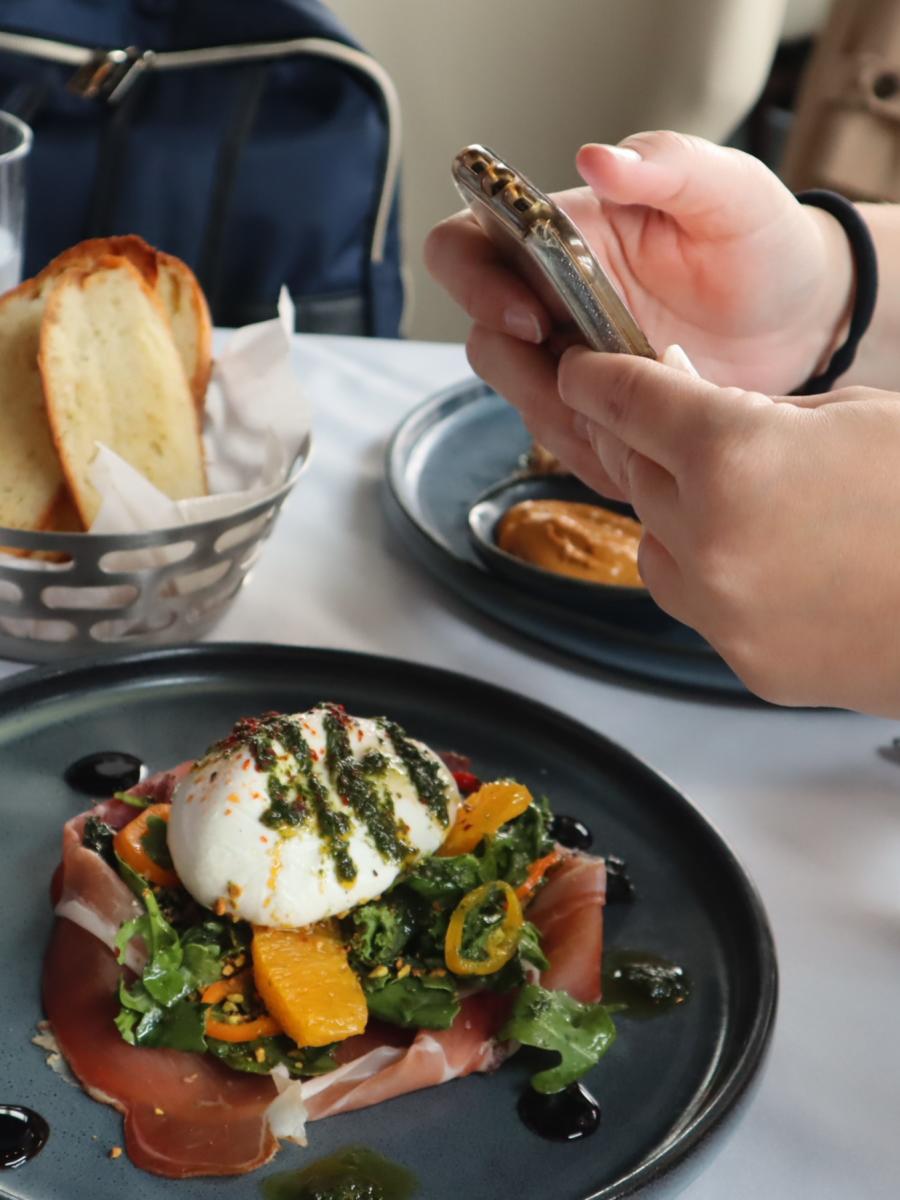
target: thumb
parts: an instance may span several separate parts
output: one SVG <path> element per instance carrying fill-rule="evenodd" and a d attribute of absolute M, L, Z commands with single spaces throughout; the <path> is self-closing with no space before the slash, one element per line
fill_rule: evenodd
<path fill-rule="evenodd" d="M 575 159 L 578 172 L 599 198 L 621 205 L 645 205 L 673 217 L 687 232 L 701 233 L 705 236 L 742 236 L 770 223 L 781 205 L 786 209 L 796 203 L 790 192 L 758 159 L 734 149 L 719 146 L 700 138 L 669 131 L 656 131 L 632 135 L 617 146 L 590 144 L 583 146 Z"/>

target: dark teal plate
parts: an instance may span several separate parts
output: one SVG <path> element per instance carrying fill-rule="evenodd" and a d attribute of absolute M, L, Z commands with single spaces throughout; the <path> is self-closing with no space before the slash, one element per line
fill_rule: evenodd
<path fill-rule="evenodd" d="M 699 1168 L 756 1077 L 770 1037 L 776 1004 L 776 965 L 768 922 L 754 888 L 720 837 L 671 785 L 623 749 L 558 712 L 477 680 L 401 661 L 334 651 L 264 645 L 215 645 L 161 651 L 30 672 L 0 686 L 0 771 L 4 836 L 0 848 L 0 1014 L 0 1102 L 27 1105 L 49 1120 L 51 1136 L 41 1155 L 17 1171 L 0 1171 L 0 1194 L 22 1200 L 252 1200 L 263 1177 L 352 1145 L 365 1145 L 412 1170 L 421 1181 L 420 1200 L 579 1200 L 620 1197 L 652 1185 L 671 1195 Z M 122 1141 L 121 1118 L 53 1075 L 30 1040 L 41 1015 L 39 991 L 42 953 L 52 924 L 47 885 L 59 857 L 61 825 L 85 803 L 62 779 L 66 765 L 92 751 L 115 749 L 136 754 L 155 770 L 196 755 L 244 714 L 305 708 L 326 697 L 361 715 L 389 713 L 433 746 L 471 754 L 474 770 L 486 777 L 516 775 L 533 789 L 547 794 L 556 812 L 574 815 L 592 827 L 595 850 L 625 857 L 640 897 L 635 903 L 607 908 L 606 943 L 655 952 L 683 963 L 693 982 L 693 996 L 683 1008 L 643 1024 L 620 1016 L 618 1041 L 586 1080 L 602 1106 L 602 1125 L 593 1137 L 567 1145 L 543 1141 L 521 1125 L 514 1106 L 530 1069 L 523 1055 L 515 1057 L 490 1076 L 476 1075 L 370 1109 L 311 1124 L 309 1150 L 286 1146 L 275 1161 L 252 1176 L 175 1182 L 140 1173 L 124 1158 L 112 1162 L 107 1150 Z"/>
<path fill-rule="evenodd" d="M 588 664 L 655 683 L 746 699 L 749 695 L 741 682 L 711 647 L 692 630 L 667 616 L 644 596 L 630 607 L 610 588 L 599 589 L 594 613 L 548 594 L 546 588 L 534 588 L 486 565 L 474 546 L 468 520 L 471 507 L 489 488 L 514 474 L 532 441 L 515 410 L 482 382 L 472 379 L 449 387 L 412 410 L 396 430 L 387 452 L 385 493 L 388 514 L 399 536 L 418 560 L 448 588 L 502 624 Z"/>

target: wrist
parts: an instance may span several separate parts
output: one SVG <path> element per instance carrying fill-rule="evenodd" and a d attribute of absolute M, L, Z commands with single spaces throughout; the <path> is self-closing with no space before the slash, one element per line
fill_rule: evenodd
<path fill-rule="evenodd" d="M 808 368 L 799 382 L 818 375 L 826 369 L 836 351 L 846 341 L 853 312 L 856 288 L 856 273 L 853 253 L 845 230 L 835 217 L 823 209 L 809 206 L 804 208 L 819 241 L 821 269 L 821 284 L 818 298 L 812 309 L 810 327 L 813 339 L 812 356 Z"/>

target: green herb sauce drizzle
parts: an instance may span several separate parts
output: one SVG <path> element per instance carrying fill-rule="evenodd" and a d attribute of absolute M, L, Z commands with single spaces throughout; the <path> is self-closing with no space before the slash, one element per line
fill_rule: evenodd
<path fill-rule="evenodd" d="M 258 771 L 267 775 L 267 793 L 270 804 L 259 820 L 270 829 L 286 834 L 303 824 L 313 814 L 318 835 L 332 858 L 337 876 L 342 882 L 351 883 L 357 876 L 357 868 L 345 844 L 351 823 L 348 815 L 329 806 L 327 791 L 315 773 L 313 754 L 302 732 L 298 721 L 285 714 L 269 713 L 260 718 L 243 718 L 236 723 L 230 735 L 207 751 L 207 758 L 216 754 L 233 754 L 246 747 Z M 292 760 L 286 770 L 275 748 L 277 741 Z"/>
<path fill-rule="evenodd" d="M 378 725 L 387 735 L 396 753 L 405 767 L 421 801 L 436 818 L 442 827 L 449 827 L 449 817 L 447 787 L 441 778 L 439 765 L 421 753 L 401 727 L 394 722 L 382 717 Z"/>
<path fill-rule="evenodd" d="M 326 738 L 326 750 L 325 763 L 333 784 L 341 798 L 365 826 L 374 845 L 383 858 L 400 862 L 413 855 L 412 847 L 404 840 L 399 831 L 392 804 L 388 797 L 379 795 L 359 761 L 354 757 L 347 727 L 350 719 L 336 705 L 327 705 L 323 722 Z M 385 756 L 381 756 L 386 767 L 389 763 Z"/>

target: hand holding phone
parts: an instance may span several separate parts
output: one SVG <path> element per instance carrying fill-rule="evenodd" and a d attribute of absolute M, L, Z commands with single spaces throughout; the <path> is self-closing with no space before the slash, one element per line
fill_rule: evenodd
<path fill-rule="evenodd" d="M 574 332 L 589 348 L 656 358 L 656 354 L 577 227 L 556 204 L 525 177 L 484 146 L 473 144 L 460 151 L 453 160 L 452 173 L 458 191 L 506 262 L 527 282 L 549 311 L 559 331 L 568 335 Z"/>

